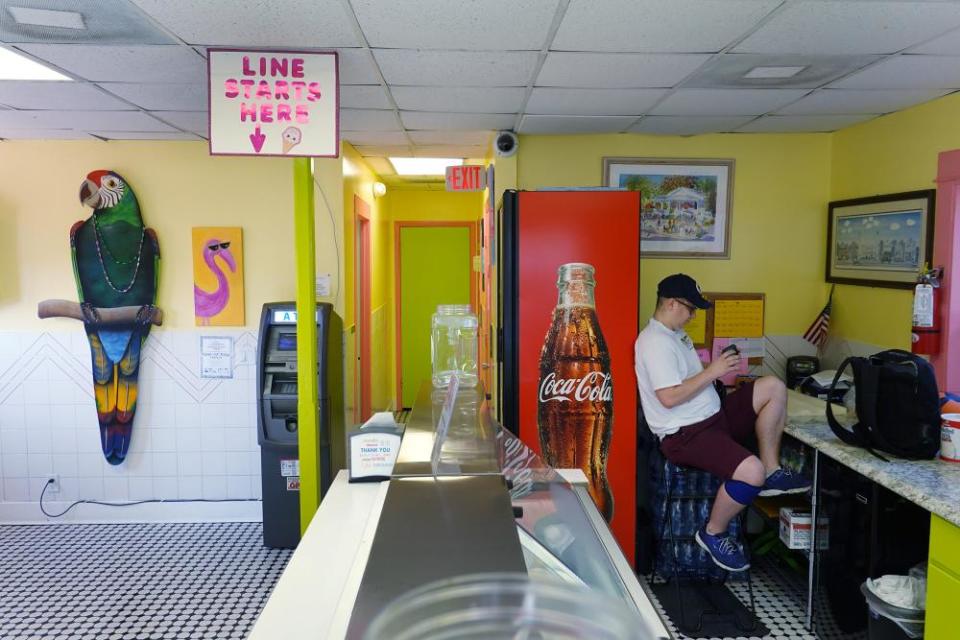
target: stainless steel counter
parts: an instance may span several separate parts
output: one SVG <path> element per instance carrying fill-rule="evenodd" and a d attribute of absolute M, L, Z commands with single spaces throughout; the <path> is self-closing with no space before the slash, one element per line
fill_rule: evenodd
<path fill-rule="evenodd" d="M 496 446 L 496 428 L 487 411 L 481 411 L 485 395 L 480 387 L 462 388 L 458 391 L 449 422 L 447 437 L 440 450 L 438 473 L 445 475 L 456 474 L 500 474 Z M 446 390 L 436 389 L 427 381 L 421 385 L 416 401 L 408 419 L 393 475 L 397 477 L 433 475 L 431 460 L 434 438 L 446 396 Z"/>

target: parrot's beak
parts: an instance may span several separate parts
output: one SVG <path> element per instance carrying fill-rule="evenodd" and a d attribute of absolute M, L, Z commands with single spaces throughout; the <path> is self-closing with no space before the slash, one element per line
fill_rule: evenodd
<path fill-rule="evenodd" d="M 218 254 L 224 261 L 229 267 L 232 272 L 236 272 L 236 265 L 235 260 L 233 256 L 229 249 L 222 249 Z"/>
<path fill-rule="evenodd" d="M 83 205 L 88 206 L 94 209 L 98 208 L 100 201 L 99 191 L 97 185 L 87 178 L 81 186 L 80 191 L 80 199 Z"/>

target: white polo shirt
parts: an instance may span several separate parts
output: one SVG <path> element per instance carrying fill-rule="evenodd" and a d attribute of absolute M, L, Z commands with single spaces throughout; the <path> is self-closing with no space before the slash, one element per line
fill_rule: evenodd
<path fill-rule="evenodd" d="M 675 386 L 701 372 L 704 368 L 688 335 L 682 330 L 671 330 L 658 320 L 651 318 L 647 326 L 640 333 L 635 343 L 635 369 L 643 412 L 651 431 L 661 439 L 678 431 L 682 427 L 702 421 L 717 413 L 720 409 L 720 399 L 713 385 L 708 385 L 687 401 L 670 408 L 665 407 L 657 397 L 654 391 Z"/>

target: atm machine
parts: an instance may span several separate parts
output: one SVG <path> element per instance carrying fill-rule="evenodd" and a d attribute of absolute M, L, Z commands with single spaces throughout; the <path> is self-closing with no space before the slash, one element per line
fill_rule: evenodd
<path fill-rule="evenodd" d="M 257 379 L 258 399 L 257 425 L 261 459 L 264 546 L 274 548 L 295 548 L 300 538 L 300 476 L 298 442 L 299 418 L 298 414 L 296 306 L 294 302 L 265 303 L 262 310 L 258 343 Z M 317 303 L 318 414 L 317 418 L 319 450 L 321 497 L 325 494 L 334 476 L 345 464 L 345 439 L 343 393 L 342 322 L 329 303 Z"/>

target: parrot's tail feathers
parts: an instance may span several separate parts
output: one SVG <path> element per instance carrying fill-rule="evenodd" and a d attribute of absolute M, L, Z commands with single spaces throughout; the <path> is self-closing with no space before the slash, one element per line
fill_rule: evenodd
<path fill-rule="evenodd" d="M 101 422 L 101 441 L 103 454 L 108 462 L 113 465 L 119 464 L 124 460 L 128 450 L 131 439 L 132 427 L 131 422 L 123 423 L 115 422 L 106 425 Z"/>
<path fill-rule="evenodd" d="M 118 421 L 126 423 L 131 421 L 135 412 L 138 393 L 138 382 L 136 376 L 131 378 L 121 375 L 116 382 L 117 387 L 116 404 L 116 408 L 118 412 Z"/>

